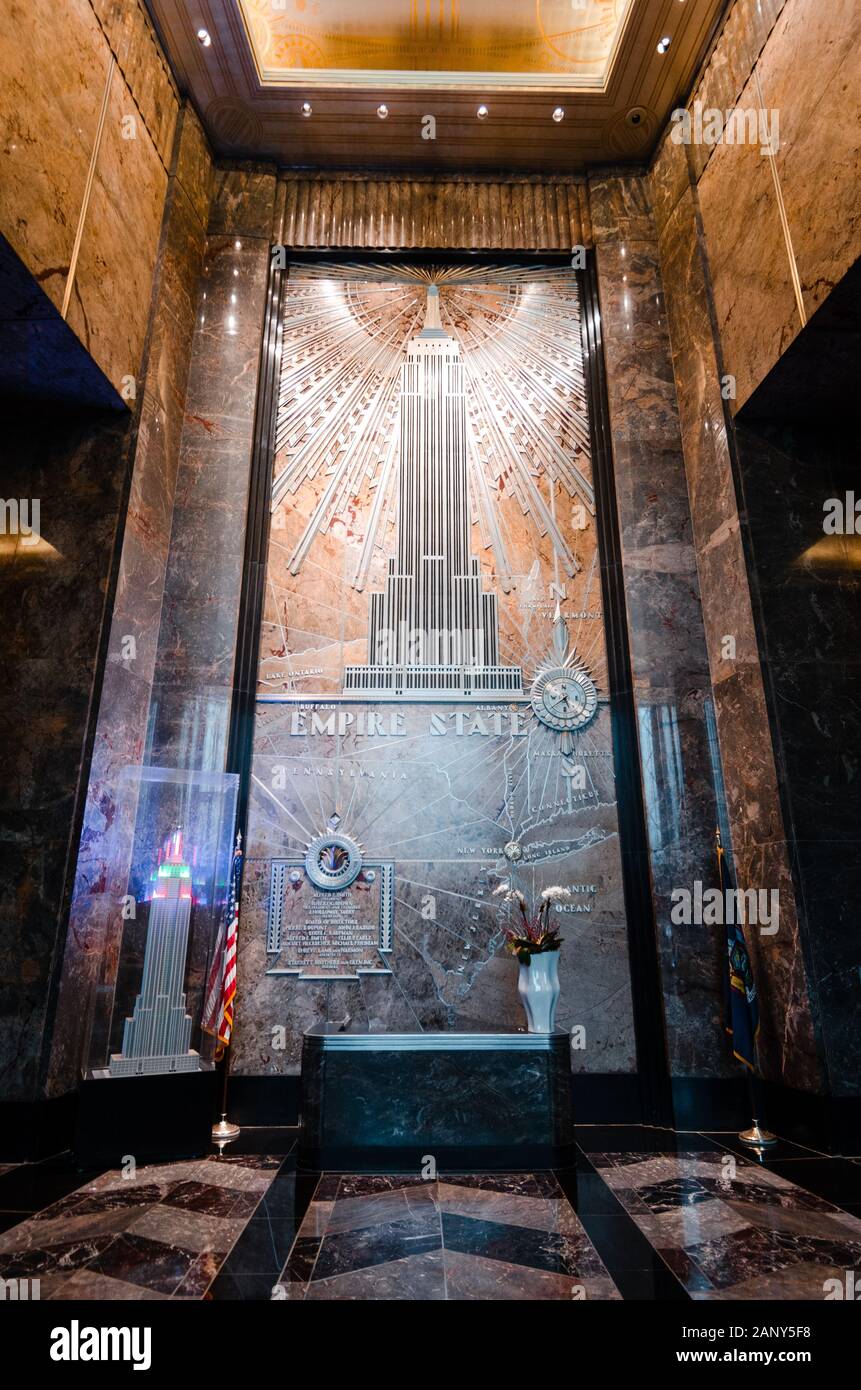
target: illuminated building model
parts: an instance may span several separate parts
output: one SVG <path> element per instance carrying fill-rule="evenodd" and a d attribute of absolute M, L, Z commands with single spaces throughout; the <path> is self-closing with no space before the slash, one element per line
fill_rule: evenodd
<path fill-rule="evenodd" d="M 196 1071 L 200 1068 L 199 1053 L 190 1050 L 192 1019 L 187 1012 L 184 985 L 192 902 L 191 866 L 184 861 L 182 831 L 178 828 L 169 837 L 151 879 L 152 884 L 141 990 L 136 1000 L 132 1017 L 125 1019 L 122 1052 L 110 1057 L 110 1076 Z"/>

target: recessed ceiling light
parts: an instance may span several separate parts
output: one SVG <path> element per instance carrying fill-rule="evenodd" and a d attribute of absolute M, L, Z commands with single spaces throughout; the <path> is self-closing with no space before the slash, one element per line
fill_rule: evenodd
<path fill-rule="evenodd" d="M 671 36 L 663 36 L 657 44 L 657 53 L 664 55 L 670 47 L 672 40 Z"/>
<path fill-rule="evenodd" d="M 202 46 L 207 47 L 211 46 L 211 37 L 209 33 L 205 28 L 202 28 L 197 31 L 197 37 Z"/>
<path fill-rule="evenodd" d="M 389 110 L 387 104 L 380 104 L 377 108 L 377 115 L 381 120 L 385 120 L 389 114 Z"/>
<path fill-rule="evenodd" d="M 309 118 L 312 114 L 312 107 L 310 103 L 306 101 L 301 105 L 301 113 L 304 118 Z"/>
<path fill-rule="evenodd" d="M 565 113 L 564 108 L 558 107 L 552 111 L 552 118 L 554 122 L 559 123 L 564 119 Z"/>
<path fill-rule="evenodd" d="M 477 109 L 476 115 L 479 120 L 482 120 L 486 119 L 489 113 L 487 106 L 481 103 Z"/>

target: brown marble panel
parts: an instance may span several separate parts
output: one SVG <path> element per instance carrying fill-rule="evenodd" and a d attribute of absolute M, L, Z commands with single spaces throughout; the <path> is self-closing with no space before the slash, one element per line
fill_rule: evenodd
<path fill-rule="evenodd" d="M 614 445 L 623 439 L 635 444 L 648 438 L 650 447 L 660 443 L 661 447 L 678 447 L 678 415 L 658 262 L 656 242 L 629 242 L 615 239 L 597 244 L 597 256 L 602 314 L 606 314 L 614 330 L 605 334 L 604 345 L 611 410 L 614 414 L 613 429 Z"/>
<path fill-rule="evenodd" d="M 242 568 L 245 520 L 262 323 L 275 192 L 275 174 L 254 164 L 215 172 L 209 225 L 229 229 L 209 236 L 201 278 L 182 434 L 167 579 L 158 648 L 154 732 L 150 760 L 220 767 L 224 755 Z M 200 726 L 194 711 L 206 711 L 206 745 L 194 744 L 191 728 Z"/>
<path fill-rule="evenodd" d="M 686 106 L 692 111 L 695 102 L 701 102 L 703 109 L 716 108 L 726 112 L 734 107 L 773 28 L 788 0 L 736 0 L 729 10 L 721 33 L 691 99 Z M 692 147 L 691 161 L 697 180 L 711 158 L 714 146 L 707 144 Z"/>
<path fill-rule="evenodd" d="M 735 9 L 739 12 L 741 26 L 740 41 L 747 53 L 751 55 L 751 61 L 755 60 L 764 47 L 788 0 L 735 0 Z"/>
<path fill-rule="evenodd" d="M 719 390 L 719 370 L 712 333 L 697 237 L 694 233 L 694 213 L 692 195 L 688 194 L 670 221 L 661 243 L 661 261 L 673 353 L 673 361 L 683 434 L 687 481 L 694 529 L 699 543 L 730 523 L 737 511 L 729 457 L 726 426 Z"/>
<path fill-rule="evenodd" d="M 719 145 L 716 149 L 698 185 L 698 190 L 712 280 L 717 325 L 723 349 L 724 369 L 736 377 L 737 393 L 732 409 L 738 410 L 801 329 L 769 157 L 761 155 L 758 144 Z M 755 83 L 748 82 L 739 101 L 743 107 L 757 107 Z"/>
<path fill-rule="evenodd" d="M 115 69 L 82 237 L 67 321 L 118 391 L 139 373 L 149 316 L 152 283 L 167 185 L 167 174 L 142 122 L 137 121 L 135 139 L 124 139 L 124 119 L 137 113 L 121 73 Z"/>
<path fill-rule="evenodd" d="M 765 885 L 780 892 L 780 910 L 777 935 L 767 937 L 754 929 L 746 932 L 755 975 L 765 982 L 760 994 L 761 1029 L 759 1050 L 764 1074 L 800 1089 L 821 1090 L 822 1074 L 818 1058 L 803 949 L 797 920 L 791 866 L 791 847 L 784 839 L 767 843 L 758 842 L 749 857 L 750 884 Z"/>
<path fill-rule="evenodd" d="M 166 60 L 141 0 L 90 0 L 129 89 L 164 164 L 169 164 L 180 106 L 178 95 Z"/>
<path fill-rule="evenodd" d="M 110 59 L 99 25 L 87 0 L 66 0 L 60 11 L 50 0 L 33 0 L 29 3 L 3 7 L 0 19 L 0 140 L 4 154 L 4 175 L 0 185 L 0 229 L 54 304 L 61 308 Z"/>
<path fill-rule="evenodd" d="M 172 194 L 160 272 L 159 306 L 154 319 L 146 379 L 140 413 L 136 464 L 132 478 L 123 554 L 114 609 L 114 625 L 109 659 L 122 659 L 118 641 L 131 633 L 136 641 L 135 669 L 144 680 L 151 680 L 154 667 L 177 472 L 187 374 L 196 305 L 197 280 L 205 243 L 204 224 L 198 219 L 182 189 L 176 183 Z"/>
<path fill-rule="evenodd" d="M 697 550 L 697 562 L 704 608 L 707 642 L 713 685 L 717 687 L 741 669 L 760 666 L 751 606 L 749 583 L 741 541 L 739 520 L 737 515 L 702 541 Z M 776 786 L 772 780 L 771 793 L 776 796 Z"/>
<path fill-rule="evenodd" d="M 799 930 L 788 856 L 779 846 L 785 834 L 736 499 L 736 491 L 720 386 L 720 371 L 710 320 L 706 281 L 706 263 L 697 225 L 694 195 L 689 189 L 667 221 L 660 241 L 661 265 L 672 345 L 702 606 L 735 867 L 739 884 L 779 887 L 781 894 L 780 932 L 757 949 L 757 970 L 764 1004 L 760 1056 L 766 1075 L 802 1087 L 816 1085 L 817 1071 L 812 1023 L 799 949 Z"/>
<path fill-rule="evenodd" d="M 691 178 L 688 165 L 688 157 L 685 145 L 675 142 L 671 137 L 672 127 L 662 141 L 650 170 L 649 183 L 651 200 L 653 205 L 656 232 L 662 235 L 668 219 L 682 196 L 689 187 Z"/>
<path fill-rule="evenodd" d="M 714 933 L 705 927 L 675 927 L 670 918 L 672 890 L 697 878 L 711 882 L 716 804 L 705 712 L 710 683 L 671 356 L 655 228 L 645 181 L 625 176 L 616 188 L 608 178 L 590 182 L 605 349 L 605 359 L 635 700 L 637 706 L 651 866 L 670 1064 L 673 1075 L 728 1075 L 731 1069 L 720 1026 L 721 952 Z"/>
<path fill-rule="evenodd" d="M 208 222 L 213 173 L 213 161 L 209 143 L 194 109 L 189 103 L 182 110 L 178 143 L 176 147 L 171 171 L 184 191 L 198 220 L 205 226 Z"/>
<path fill-rule="evenodd" d="M 725 112 L 733 107 L 749 78 L 755 58 L 749 26 L 745 24 L 745 4 L 738 0 L 730 9 L 716 46 L 694 94 L 693 101 L 700 101 L 704 110 L 714 108 Z M 714 146 L 700 143 L 691 147 L 692 165 L 698 179 L 714 153 Z M 693 102 L 687 105 L 692 108 Z"/>
<path fill-rule="evenodd" d="M 807 317 L 811 316 L 861 253 L 861 214 L 858 197 L 861 170 L 861 9 L 855 0 L 793 0 L 786 7 L 767 44 L 758 68 L 765 106 L 779 111 L 780 141 L 776 161 Z"/>
<path fill-rule="evenodd" d="M 272 233 L 275 192 L 275 166 L 263 163 L 215 167 L 213 178 L 209 231 L 212 236 L 243 235 L 269 239 Z"/>
<path fill-rule="evenodd" d="M 652 241 L 655 231 L 647 182 L 640 175 L 625 175 L 607 171 L 593 173 L 589 178 L 589 202 L 593 237 L 596 244 L 608 242 Z"/>

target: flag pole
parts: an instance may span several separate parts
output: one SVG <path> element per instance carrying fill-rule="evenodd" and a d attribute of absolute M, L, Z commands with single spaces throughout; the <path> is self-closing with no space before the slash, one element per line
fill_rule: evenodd
<path fill-rule="evenodd" d="M 241 1132 L 240 1127 L 227 1119 L 227 1099 L 234 1032 L 234 1018 L 236 943 L 239 919 L 239 901 L 241 881 L 242 833 L 237 831 L 231 871 L 231 884 L 225 921 L 224 953 L 218 958 L 218 971 L 220 975 L 218 1010 L 216 1016 L 215 1035 L 221 1047 L 222 1063 L 220 1121 L 212 1126 L 211 1137 L 221 1153 L 225 1144 L 236 1139 Z"/>
<path fill-rule="evenodd" d="M 749 1147 L 760 1150 L 778 1143 L 777 1137 L 761 1124 L 757 1114 L 761 1111 L 761 1089 L 758 1084 L 759 1078 L 754 1064 L 748 1065 L 743 1063 L 747 1077 L 748 1093 L 752 1122 L 751 1126 L 738 1134 L 739 1140 Z M 716 849 L 718 864 L 719 884 L 725 911 L 726 903 L 724 880 L 724 851 L 720 830 L 717 826 L 715 833 Z M 756 1041 L 753 1037 L 751 1055 L 755 1062 L 757 1058 Z"/>
<path fill-rule="evenodd" d="M 738 1137 L 741 1142 L 753 1148 L 760 1149 L 772 1146 L 778 1142 L 777 1137 L 772 1132 L 761 1126 L 756 1113 L 762 1108 L 757 1098 L 758 1087 L 755 1083 L 758 1079 L 754 1072 L 748 1070 L 748 1078 L 749 1100 L 752 1116 L 752 1124 L 750 1128 L 740 1132 Z"/>
<path fill-rule="evenodd" d="M 237 1138 L 241 1132 L 240 1127 L 227 1119 L 227 1097 L 232 1047 L 229 1045 L 225 1048 L 222 1073 L 222 1088 L 220 1112 L 221 1116 L 220 1121 L 212 1127 L 211 1135 L 213 1143 L 224 1144 Z"/>

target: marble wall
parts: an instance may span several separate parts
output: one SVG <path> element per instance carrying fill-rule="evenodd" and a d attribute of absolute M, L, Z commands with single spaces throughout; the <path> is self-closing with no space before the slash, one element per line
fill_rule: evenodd
<path fill-rule="evenodd" d="M 119 901 L 126 892 L 136 806 L 118 784 L 122 767 L 140 763 L 223 770 L 230 705 L 260 342 L 274 204 L 274 171 L 255 167 L 216 169 L 196 115 L 186 106 L 177 132 L 160 247 L 125 529 L 112 616 L 49 1065 L 48 1094 L 60 1094 L 72 1086 L 89 1056 L 91 1038 L 106 1034 L 123 931 Z"/>
<path fill-rule="evenodd" d="M 655 192 L 661 260 L 683 438 L 697 566 L 733 851 L 740 883 L 779 888 L 783 900 L 779 934 L 774 937 L 751 936 L 751 953 L 762 988 L 761 1062 L 768 1077 L 803 1087 L 816 1085 L 815 1046 L 780 799 L 778 778 L 743 547 L 728 431 L 733 429 L 721 392 L 722 356 L 712 332 L 705 252 L 693 192 L 689 187 L 664 220 L 665 204 Z M 653 171 L 655 187 L 671 178 L 665 160 L 684 160 L 684 154 L 666 152 Z"/>
<path fill-rule="evenodd" d="M 780 928 L 774 938 L 752 933 L 750 943 L 762 999 L 761 1059 L 766 1076 L 803 1089 L 846 1084 L 840 1045 L 825 1043 L 826 1023 L 844 1043 L 850 973 L 839 929 L 820 938 L 818 969 L 810 929 L 810 895 L 803 892 L 781 727 L 794 696 L 776 696 L 773 662 L 780 622 L 771 631 L 751 554 L 753 512 L 745 504 L 744 485 L 757 497 L 765 486 L 770 498 L 760 517 L 759 548 L 772 560 L 776 550 L 792 544 L 797 505 L 791 501 L 799 466 L 754 444 L 748 431 L 744 455 L 751 459 L 744 484 L 734 413 L 746 405 L 858 253 L 857 218 L 844 207 L 856 182 L 858 120 L 853 118 L 847 89 L 857 64 L 858 6 L 814 6 L 803 0 L 783 0 L 757 12 L 744 0 L 737 0 L 694 97 L 708 107 L 763 104 L 778 114 L 781 143 L 773 156 L 756 145 L 680 145 L 665 137 L 650 174 L 680 413 L 700 588 L 732 840 L 739 881 L 780 889 Z M 793 612 L 794 629 L 818 643 L 835 625 L 820 611 Z M 764 578 L 766 592 L 786 594 L 786 564 L 780 564 Z M 825 1002 L 828 992 L 844 1001 L 839 1009 Z M 799 63 L 801 50 L 817 61 Z"/>
<path fill-rule="evenodd" d="M 717 819 L 715 780 L 708 737 L 709 672 L 655 227 L 645 179 L 611 173 L 590 176 L 591 215 L 595 244 L 634 695 L 637 716 L 670 1070 L 674 1076 L 723 1076 L 732 1073 L 721 1022 L 722 942 L 710 927 L 671 924 L 671 890 L 715 881 L 714 831 Z"/>
<path fill-rule="evenodd" d="M 701 101 L 705 109 L 762 108 L 779 121 L 777 149 L 762 154 L 760 142 L 703 144 L 691 146 L 691 164 L 711 271 L 715 320 L 722 346 L 725 370 L 737 379 L 732 412 L 743 405 L 861 251 L 861 229 L 856 194 L 861 163 L 859 139 L 859 71 L 861 67 L 861 12 L 854 0 L 735 0 L 715 50 L 687 107 Z"/>
<path fill-rule="evenodd" d="M 3 698 L 0 713 L 0 876 L 0 1099 L 34 1100 L 41 1082 L 50 1000 L 61 953 L 68 906 L 68 867 L 88 754 L 88 719 L 98 679 L 100 638 L 121 510 L 131 422 L 125 412 L 85 411 L 36 403 L 7 412 L 4 424 L 3 495 L 39 503 L 38 542 L 7 533 L 0 537 L 0 597 L 3 613 Z"/>
<path fill-rule="evenodd" d="M 685 185 L 688 167 L 684 148 L 666 144 L 652 174 L 660 256 L 682 432 L 693 535 L 733 851 L 739 883 L 780 889 L 781 899 L 780 929 L 776 936 L 751 935 L 753 964 L 762 983 L 761 1060 L 765 1075 L 803 1088 L 817 1085 L 818 1068 L 785 831 L 756 631 L 754 623 L 730 449 L 731 416 L 720 390 L 724 367 L 720 342 L 715 343 L 704 237 L 693 188 Z"/>
<path fill-rule="evenodd" d="M 44 0 L 4 7 L 0 22 L 0 132 L 4 153 L 4 176 L 0 197 L 0 231 L 123 399 L 130 403 L 143 356 L 171 151 L 181 102 L 142 3 L 135 0 L 121 6 L 106 0 L 67 0 L 59 7 Z"/>
<path fill-rule="evenodd" d="M 857 903 L 861 894 L 861 584 L 861 544 L 856 534 L 823 534 L 824 502 L 857 493 L 858 470 L 855 420 L 831 414 L 814 422 L 780 419 L 737 423 L 736 436 L 739 487 L 747 541 L 753 599 L 763 649 L 768 652 L 768 688 L 781 786 L 788 855 L 792 869 L 811 999 L 814 1006 L 819 1056 L 827 1091 L 835 1096 L 861 1095 L 857 1045 L 861 1000 Z"/>
<path fill-rule="evenodd" d="M 275 210 L 275 167 L 249 165 L 215 170 L 204 259 L 198 291 L 193 342 L 160 628 L 146 761 L 152 764 L 215 771 L 224 770 L 231 701 L 261 340 Z"/>
<path fill-rule="evenodd" d="M 182 111 L 172 162 L 155 282 L 149 349 L 140 391 L 133 465 L 96 724 L 83 827 L 77 852 L 75 886 L 50 1063 L 50 1091 L 66 1090 L 78 1073 L 90 1021 L 80 1006 L 101 971 L 109 976 L 119 939 L 118 901 L 125 892 L 134 809 L 119 798 L 118 777 L 123 766 L 142 762 L 156 660 L 199 281 L 206 239 L 212 166 L 208 144 L 192 108 Z"/>

